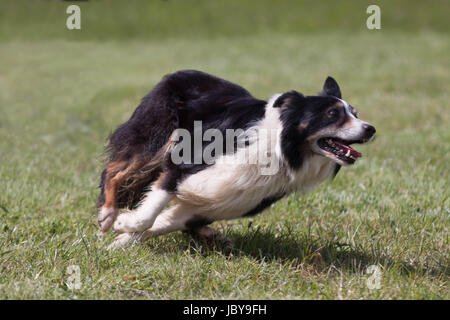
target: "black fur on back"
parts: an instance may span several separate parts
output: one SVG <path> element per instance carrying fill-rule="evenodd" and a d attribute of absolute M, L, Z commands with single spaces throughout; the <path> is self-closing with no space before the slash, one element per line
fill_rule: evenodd
<path fill-rule="evenodd" d="M 215 128 L 224 132 L 228 129 L 246 128 L 249 122 L 263 118 L 266 102 L 255 98 L 245 89 L 235 84 L 219 78 L 199 71 L 189 70 L 184 70 L 165 76 L 150 93 L 146 95 L 129 120 L 117 128 L 110 138 L 109 147 L 111 155 L 111 161 L 122 157 L 131 158 L 137 153 L 143 153 L 143 155 L 153 155 L 166 143 L 174 130 L 178 128 L 184 128 L 192 132 L 194 121 L 202 121 L 204 131 L 210 128 Z"/>

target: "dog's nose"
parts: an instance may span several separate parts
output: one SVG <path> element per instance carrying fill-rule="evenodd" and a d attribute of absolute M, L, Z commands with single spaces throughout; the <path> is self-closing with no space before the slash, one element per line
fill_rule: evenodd
<path fill-rule="evenodd" d="M 371 137 L 375 134 L 376 130 L 375 127 L 369 124 L 365 124 L 364 123 L 363 128 L 365 131 L 365 133 L 367 137 Z"/>

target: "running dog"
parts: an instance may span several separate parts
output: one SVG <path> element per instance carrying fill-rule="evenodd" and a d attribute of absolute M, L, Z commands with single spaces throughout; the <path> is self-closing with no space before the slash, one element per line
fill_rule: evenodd
<path fill-rule="evenodd" d="M 255 215 L 292 192 L 306 192 L 330 177 L 334 177 L 342 166 L 351 165 L 362 155 L 349 145 L 371 141 L 375 133 L 375 127 L 358 118 L 355 109 L 343 99 L 337 82 L 331 77 L 327 78 L 321 92 L 314 96 L 306 96 L 294 90 L 272 96 L 268 101 L 256 99 L 243 87 L 206 73 L 192 70 L 183 70 L 165 76 L 142 101 L 129 120 L 117 128 L 110 138 L 108 147 L 109 161 L 101 176 L 101 191 L 98 201 L 98 222 L 102 232 L 108 231 L 112 226 L 119 235 L 110 247 L 117 247 L 173 231 L 186 231 L 200 237 L 222 239 L 221 234 L 206 225 L 215 221 Z M 209 153 L 213 160 L 204 158 L 214 135 L 215 145 L 223 146 Z M 188 139 L 190 135 L 204 137 L 199 143 Z M 220 139 L 219 135 L 226 136 L 230 131 L 235 133 L 232 139 Z M 118 214 L 120 208 L 126 208 L 125 213 Z M 172 201 L 174 205 L 166 207 Z"/>

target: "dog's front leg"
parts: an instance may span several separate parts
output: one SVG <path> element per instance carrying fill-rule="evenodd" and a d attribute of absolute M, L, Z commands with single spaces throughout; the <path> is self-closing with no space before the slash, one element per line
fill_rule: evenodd
<path fill-rule="evenodd" d="M 118 216 L 114 224 L 114 231 L 118 233 L 127 233 L 142 232 L 147 229 L 152 227 L 155 220 L 158 215 L 170 201 L 173 197 L 173 193 L 154 186 L 154 188 L 146 194 L 144 199 L 137 209 L 126 212 Z"/>

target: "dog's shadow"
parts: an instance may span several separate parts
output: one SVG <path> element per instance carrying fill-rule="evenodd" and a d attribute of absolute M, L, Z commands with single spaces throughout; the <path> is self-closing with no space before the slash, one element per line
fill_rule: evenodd
<path fill-rule="evenodd" d="M 345 243 L 341 243 L 336 241 L 320 241 L 311 236 L 301 235 L 299 236 L 293 233 L 276 233 L 270 230 L 263 230 L 257 229 L 245 233 L 231 232 L 227 235 L 233 242 L 233 246 L 231 249 L 218 245 L 218 249 L 225 254 L 229 252 L 236 256 L 240 256 L 245 255 L 250 256 L 260 261 L 273 262 L 277 262 L 283 264 L 288 264 L 293 267 L 301 265 L 314 267 L 317 271 L 327 269 L 332 266 L 337 269 L 345 270 L 354 269 L 354 266 L 363 267 L 376 263 L 376 258 Z"/>
<path fill-rule="evenodd" d="M 313 268 L 315 272 L 328 272 L 332 271 L 359 274 L 365 273 L 371 265 L 387 268 L 394 267 L 400 274 L 407 275 L 413 273 L 426 274 L 437 277 L 448 270 L 444 267 L 426 267 L 414 265 L 404 260 L 388 256 L 374 248 L 366 249 L 356 243 L 352 244 L 330 239 L 323 239 L 317 236 L 296 233 L 288 230 L 276 231 L 270 228 L 249 228 L 245 230 L 227 230 L 224 235 L 232 241 L 231 247 L 219 240 L 208 244 L 193 238 L 189 234 L 184 234 L 176 241 L 169 241 L 173 251 L 187 251 L 194 255 L 200 254 L 206 256 L 217 254 L 221 254 L 230 259 L 236 259 L 247 256 L 265 263 L 278 263 L 291 268 Z M 148 243 L 153 252 L 160 250 L 166 253 L 167 247 L 156 245 L 156 238 L 153 242 Z"/>
<path fill-rule="evenodd" d="M 403 261 L 397 261 L 373 251 L 369 252 L 354 245 L 333 240 L 324 240 L 306 235 L 300 235 L 290 232 L 275 232 L 271 230 L 263 230 L 258 228 L 246 232 L 230 231 L 225 234 L 233 243 L 231 247 L 227 246 L 222 242 L 216 241 L 212 246 L 192 239 L 186 243 L 192 251 L 196 253 L 200 252 L 204 255 L 214 254 L 218 252 L 229 257 L 236 257 L 249 256 L 261 261 L 270 263 L 274 262 L 293 267 L 307 267 L 314 268 L 317 272 L 326 271 L 332 269 L 339 272 L 364 273 L 370 265 L 379 265 L 383 267 L 389 267 L 395 264 L 400 267 L 399 270 L 403 275 L 412 272 L 428 272 L 424 269 L 415 267 Z"/>

